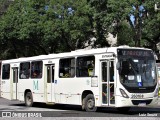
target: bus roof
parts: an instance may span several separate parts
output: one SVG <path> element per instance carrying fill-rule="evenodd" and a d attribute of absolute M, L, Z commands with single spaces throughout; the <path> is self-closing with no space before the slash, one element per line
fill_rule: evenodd
<path fill-rule="evenodd" d="M 150 50 L 152 49 L 142 48 L 134 47 L 124 46 L 120 46 L 118 47 L 110 47 L 91 49 L 82 49 L 69 52 L 59 53 L 56 54 L 56 53 L 46 55 L 42 55 L 30 57 L 23 57 L 15 59 L 5 60 L 2 61 L 2 63 L 13 63 L 26 61 L 41 60 L 47 59 L 60 58 L 65 57 L 78 56 L 82 56 L 94 54 L 103 53 L 109 52 L 110 54 L 111 52 L 116 54 L 116 50 L 119 48 L 128 49 L 139 49 L 146 50 Z"/>

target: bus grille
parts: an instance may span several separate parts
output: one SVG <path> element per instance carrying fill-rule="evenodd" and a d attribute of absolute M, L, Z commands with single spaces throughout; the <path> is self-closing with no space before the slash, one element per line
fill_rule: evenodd
<path fill-rule="evenodd" d="M 133 105 L 138 105 L 140 103 L 146 103 L 146 105 L 151 103 L 152 101 L 152 99 L 148 100 L 132 100 Z"/>

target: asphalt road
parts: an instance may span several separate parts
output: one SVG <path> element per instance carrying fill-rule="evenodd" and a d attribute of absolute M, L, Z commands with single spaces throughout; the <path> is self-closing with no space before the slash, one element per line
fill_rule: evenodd
<path fill-rule="evenodd" d="M 118 119 L 122 118 L 127 120 L 134 119 L 142 119 L 149 120 L 153 119 L 156 120 L 160 119 L 160 105 L 156 106 L 158 107 L 151 108 L 141 107 L 133 107 L 129 112 L 125 113 L 121 113 L 114 108 L 98 108 L 97 112 L 86 112 L 81 110 L 81 106 L 69 105 L 48 105 L 41 103 L 37 103 L 32 107 L 26 107 L 24 103 L 24 102 L 15 101 L 11 101 L 3 98 L 0 98 L 0 117 L 2 117 L 2 111 L 3 113 L 3 119 L 7 119 L 7 117 L 4 118 L 4 114 L 7 112 L 11 113 L 12 117 L 16 118 L 19 117 L 40 117 L 40 118 L 53 117 L 57 119 L 61 118 L 62 119 L 70 119 L 77 118 L 75 119 L 82 118 L 83 120 L 86 119 L 96 119 L 100 118 L 107 119 Z M 36 119 L 36 118 L 32 118 L 32 119 Z M 37 118 L 37 119 L 39 120 L 39 118 Z"/>

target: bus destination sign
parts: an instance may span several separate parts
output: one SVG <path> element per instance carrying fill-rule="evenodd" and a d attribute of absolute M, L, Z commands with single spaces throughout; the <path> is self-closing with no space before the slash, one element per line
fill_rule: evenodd
<path fill-rule="evenodd" d="M 147 57 L 152 56 L 152 55 L 151 51 L 147 50 L 141 50 L 127 49 L 118 49 L 118 55 L 128 56 L 132 56 L 143 57 Z"/>

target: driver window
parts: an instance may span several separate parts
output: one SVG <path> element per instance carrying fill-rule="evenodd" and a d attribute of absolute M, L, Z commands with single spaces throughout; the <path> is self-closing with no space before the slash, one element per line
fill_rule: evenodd
<path fill-rule="evenodd" d="M 130 66 L 128 61 L 122 61 L 121 66 L 121 75 L 125 75 L 123 76 L 128 75 L 129 69 L 132 67 Z"/>

